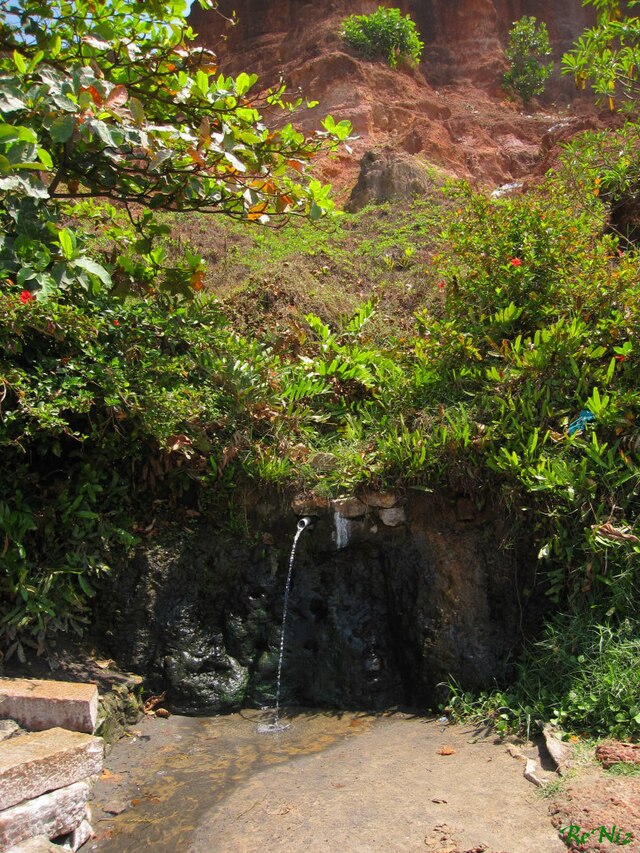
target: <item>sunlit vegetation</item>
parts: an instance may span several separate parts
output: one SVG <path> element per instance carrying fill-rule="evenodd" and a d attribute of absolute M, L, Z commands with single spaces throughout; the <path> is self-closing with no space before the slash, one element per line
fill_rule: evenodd
<path fill-rule="evenodd" d="M 629 151 L 624 164 L 606 154 L 612 137 L 587 136 L 573 144 L 556 172 L 527 195 L 493 199 L 462 185 L 443 186 L 413 205 L 370 208 L 318 228 L 316 221 L 332 207 L 326 187 L 305 178 L 307 162 L 349 132 L 330 118 L 315 138 L 263 128 L 255 103 L 243 104 L 252 80 L 215 76 L 209 55 L 190 53 L 188 32 L 144 20 L 129 36 L 154 39 L 161 76 L 142 76 L 142 60 L 127 51 L 132 9 L 119 2 L 120 24 L 106 18 L 107 5 L 93 4 L 86 30 L 65 30 L 37 17 L 21 28 L 3 27 L 0 145 L 2 237 L 0 303 L 0 556 L 1 641 L 7 653 L 23 654 L 25 644 L 43 648 L 52 629 L 82 629 L 102 575 L 165 513 L 222 513 L 239 485 L 292 487 L 333 496 L 366 485 L 426 489 L 450 488 L 499 507 L 512 538 L 533 538 L 551 615 L 541 638 L 527 649 L 512 683 L 479 699 L 452 685 L 452 713 L 476 713 L 504 728 L 551 718 L 569 729 L 630 736 L 640 733 L 637 600 L 640 592 L 640 437 L 639 416 L 640 260 L 632 232 L 621 233 L 612 220 L 612 198 L 637 186 L 637 127 L 620 131 Z M 298 214 L 312 221 L 274 231 L 258 230 L 258 222 Z M 159 78 L 184 92 L 185 101 L 167 114 Z M 227 215 L 212 222 L 201 213 L 214 203 Z M 123 54 L 106 51 L 119 26 Z M 282 91 L 270 106 L 287 109 Z M 313 465 L 320 452 L 331 465 Z"/>

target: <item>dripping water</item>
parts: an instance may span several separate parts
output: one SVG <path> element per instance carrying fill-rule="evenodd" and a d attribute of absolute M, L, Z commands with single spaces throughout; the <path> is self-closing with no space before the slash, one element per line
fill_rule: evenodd
<path fill-rule="evenodd" d="M 313 523 L 313 519 L 308 517 L 299 519 L 294 537 L 289 560 L 288 571 L 285 587 L 278 667 L 277 672 L 276 701 L 273 723 L 260 725 L 257 730 L 261 733 L 283 731 L 289 728 L 289 724 L 284 724 L 279 721 L 282 670 L 285 642 L 285 635 L 289 595 L 297 545 L 299 539 L 303 531 Z"/>
<path fill-rule="evenodd" d="M 334 525 L 335 529 L 334 542 L 335 540 L 337 550 L 340 550 L 348 545 L 351 533 L 351 524 L 350 520 L 336 512 L 334 514 Z"/>

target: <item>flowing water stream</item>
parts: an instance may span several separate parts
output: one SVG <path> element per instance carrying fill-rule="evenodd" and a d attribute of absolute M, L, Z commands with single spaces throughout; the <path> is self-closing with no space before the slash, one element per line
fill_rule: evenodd
<path fill-rule="evenodd" d="M 309 517 L 303 517 L 298 522 L 292 545 L 289 561 L 287 578 L 285 586 L 279 655 L 276 692 L 276 702 L 273 722 L 266 724 L 261 724 L 258 728 L 259 733 L 269 733 L 282 731 L 288 729 L 290 724 L 280 722 L 280 704 L 282 671 L 285 643 L 285 636 L 289 596 L 297 543 L 303 531 L 313 523 L 313 519 Z"/>

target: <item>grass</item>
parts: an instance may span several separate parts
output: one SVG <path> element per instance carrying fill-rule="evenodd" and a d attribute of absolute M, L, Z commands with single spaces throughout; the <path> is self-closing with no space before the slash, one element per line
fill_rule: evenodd
<path fill-rule="evenodd" d="M 167 216 L 177 252 L 189 244 L 197 249 L 208 262 L 204 290 L 215 295 L 239 332 L 268 339 L 273 344 L 294 351 L 304 344 L 307 325 L 303 317 L 311 311 L 333 327 L 355 312 L 361 303 L 372 298 L 380 309 L 369 332 L 380 343 L 391 335 L 410 335 L 414 327 L 414 312 L 429 306 L 437 310 L 442 298 L 437 287 L 438 271 L 433 262 L 438 236 L 453 204 L 437 186 L 430 195 L 403 206 L 389 204 L 369 207 L 355 214 L 345 213 L 334 226 L 319 226 L 301 221 L 277 230 L 253 227 L 199 215 Z"/>

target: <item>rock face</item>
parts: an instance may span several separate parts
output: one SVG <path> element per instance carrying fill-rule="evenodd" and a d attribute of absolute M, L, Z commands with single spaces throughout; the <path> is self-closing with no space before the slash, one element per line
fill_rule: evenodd
<path fill-rule="evenodd" d="M 415 196 L 425 195 L 432 185 L 425 164 L 418 161 L 416 157 L 387 150 L 366 152 L 360 163 L 360 175 L 345 209 L 356 213 L 368 204 L 394 200 L 408 200 Z"/>
<path fill-rule="evenodd" d="M 439 500 L 429 495 L 416 495 L 398 508 L 368 508 L 366 516 L 349 522 L 349 541 L 337 541 L 334 512 L 321 515 L 299 540 L 290 596 L 283 673 L 284 702 L 306 706 L 382 708 L 402 704 L 428 708 L 439 698 L 438 684 L 452 676 L 469 689 L 483 687 L 502 672 L 507 656 L 521 643 L 521 617 L 526 628 L 528 616 L 513 605 L 524 597 L 518 588 L 532 582 L 533 558 L 497 550 L 501 535 L 499 523 L 478 513 L 473 521 L 458 519 L 455 500 Z M 205 524 L 187 538 L 169 538 L 121 569 L 97 602 L 99 643 L 125 667 L 150 674 L 176 711 L 205 713 L 274 702 L 284 584 L 296 518 L 289 508 L 274 506 L 248 521 L 260 545 L 249 547 Z M 392 511 L 394 527 L 385 525 L 381 515 Z"/>
<path fill-rule="evenodd" d="M 499 58 L 512 22 L 525 15 L 532 15 L 547 24 L 557 57 L 567 49 L 591 20 L 590 12 L 583 8 L 580 0 L 434 0 L 410 0 L 398 5 L 415 20 L 425 46 L 422 68 L 428 79 L 438 86 L 464 79 L 494 85 L 496 72 L 501 68 Z M 195 6 L 191 16 L 195 30 L 212 41 L 225 34 L 227 44 L 218 47 L 221 56 L 235 55 L 239 47 L 262 38 L 263 55 L 254 57 L 258 63 L 286 63 L 294 59 L 301 61 L 310 50 L 309 33 L 316 32 L 316 52 L 320 52 L 327 36 L 322 23 L 330 19 L 335 31 L 340 21 L 349 14 L 370 14 L 380 4 L 374 0 L 337 0 L 321 4 L 306 0 L 222 0 L 219 5 L 222 13 L 228 17 L 236 10 L 239 24 L 231 29 L 218 17 Z"/>
<path fill-rule="evenodd" d="M 531 173 L 537 163 L 540 140 L 553 122 L 543 114 L 521 115 L 519 105 L 506 102 L 500 79 L 506 67 L 503 51 L 511 23 L 526 13 L 548 23 L 556 62 L 590 22 L 590 12 L 577 0 L 411 0 L 401 7 L 412 15 L 426 44 L 420 68 L 392 71 L 382 62 L 363 61 L 338 38 L 340 23 L 347 14 L 375 11 L 377 1 L 314 3 L 309 0 L 222 0 L 219 7 L 226 15 L 236 9 L 240 23 L 229 28 L 221 16 L 194 5 L 190 20 L 203 42 L 217 50 L 223 69 L 233 72 L 244 70 L 258 73 L 262 82 L 271 86 L 282 75 L 293 90 L 300 88 L 307 98 L 320 101 L 320 107 L 296 114 L 295 123 L 303 129 L 317 129 L 321 114 L 350 120 L 359 139 L 353 145 L 353 155 L 341 152 L 336 159 L 323 165 L 322 174 L 339 190 L 356 182 L 359 158 L 375 147 L 389 146 L 397 152 L 415 155 L 453 174 L 495 185 L 510 182 Z M 572 81 L 555 73 L 546 102 L 559 98 L 564 107 L 573 99 L 572 111 L 593 109 L 590 95 L 577 96 Z"/>

